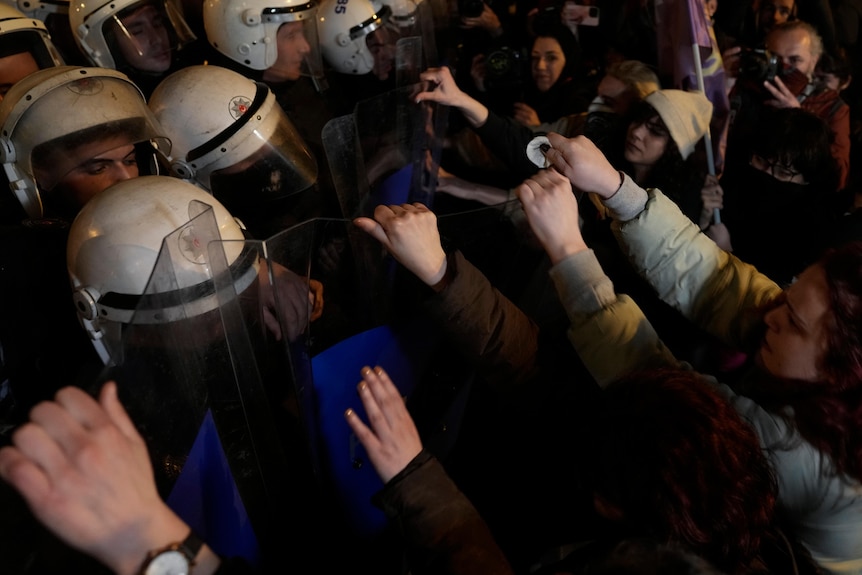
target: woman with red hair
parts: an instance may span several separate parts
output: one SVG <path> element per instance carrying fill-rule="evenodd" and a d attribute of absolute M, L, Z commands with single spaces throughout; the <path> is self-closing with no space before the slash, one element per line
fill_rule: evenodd
<path fill-rule="evenodd" d="M 613 168 L 590 140 L 551 135 L 547 157 L 554 167 L 523 183 L 518 192 L 531 226 L 555 264 L 550 273 L 571 321 L 570 340 L 600 385 L 646 365 L 679 365 L 631 299 L 617 294 L 579 233 L 577 204 L 572 200 L 571 186 L 597 194 L 615 218 L 614 231 L 635 268 L 650 282 L 660 297 L 702 328 L 754 358 L 754 364 L 738 388 L 717 387 L 746 419 L 750 421 L 775 469 L 779 487 L 779 508 L 818 563 L 832 573 L 859 573 L 862 568 L 862 243 L 851 243 L 829 252 L 808 268 L 786 290 L 714 244 L 658 190 L 644 190 Z"/>

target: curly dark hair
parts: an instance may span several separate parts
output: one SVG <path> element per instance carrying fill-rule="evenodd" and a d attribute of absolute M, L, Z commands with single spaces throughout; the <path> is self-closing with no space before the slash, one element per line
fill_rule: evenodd
<path fill-rule="evenodd" d="M 772 522 L 777 490 L 776 483 L 755 431 L 703 376 L 687 370 L 656 369 L 629 374 L 606 389 L 605 402 L 590 451 L 592 459 L 585 471 L 589 485 L 602 503 L 606 503 L 629 532 L 651 537 L 658 541 L 680 544 L 731 573 L 744 571 L 757 559 L 762 540 Z"/>

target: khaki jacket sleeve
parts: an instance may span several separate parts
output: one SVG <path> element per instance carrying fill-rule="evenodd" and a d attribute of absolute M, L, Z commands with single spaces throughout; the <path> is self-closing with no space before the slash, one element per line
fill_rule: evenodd
<path fill-rule="evenodd" d="M 621 376 L 635 370 L 653 367 L 680 365 L 663 343 L 636 303 L 628 296 L 616 294 L 611 281 L 604 273 L 592 249 L 571 256 L 560 262 L 550 270 L 550 274 L 570 321 L 569 339 L 586 366 L 600 386 L 605 386 Z"/>
<path fill-rule="evenodd" d="M 699 326 L 728 344 L 740 349 L 746 349 L 755 344 L 762 324 L 762 314 L 758 309 L 781 294 L 780 287 L 754 268 L 721 249 L 684 215 L 674 203 L 657 190 L 649 190 L 645 208 L 629 220 L 614 222 L 613 228 L 618 240 L 635 268 L 655 289 L 662 300 L 680 311 Z"/>

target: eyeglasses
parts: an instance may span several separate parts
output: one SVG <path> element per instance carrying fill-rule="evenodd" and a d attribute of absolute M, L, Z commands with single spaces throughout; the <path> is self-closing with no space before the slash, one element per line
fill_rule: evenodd
<path fill-rule="evenodd" d="M 802 172 L 795 170 L 792 165 L 783 164 L 776 160 L 770 159 L 768 160 L 756 154 L 751 157 L 750 165 L 761 171 L 768 173 L 777 180 L 784 182 L 788 182 L 805 185 L 808 184 Z"/>

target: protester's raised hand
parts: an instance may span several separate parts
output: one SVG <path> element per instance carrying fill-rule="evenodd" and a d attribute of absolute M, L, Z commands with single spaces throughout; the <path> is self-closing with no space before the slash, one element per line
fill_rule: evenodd
<path fill-rule="evenodd" d="M 580 230 L 578 204 L 577 199 L 573 193 L 568 179 L 553 169 L 543 169 L 520 185 L 517 191 L 527 218 L 533 232 L 548 254 L 553 265 L 570 255 L 587 249 Z"/>
<path fill-rule="evenodd" d="M 406 407 L 405 402 L 385 371 L 379 367 L 372 369 L 365 367 L 361 371 L 362 379 L 357 388 L 369 421 L 368 427 L 351 408 L 345 412 L 345 417 L 350 427 L 367 452 L 373 466 L 385 484 L 407 466 L 422 450 L 422 446 L 417 429 Z"/>
<path fill-rule="evenodd" d="M 448 67 L 440 67 L 438 68 L 429 68 L 420 74 L 420 80 L 430 83 L 431 89 L 427 91 L 420 92 L 415 98 L 415 102 L 427 101 L 431 101 L 454 107 L 459 107 L 468 96 L 458 87 Z"/>
<path fill-rule="evenodd" d="M 354 220 L 355 225 L 382 243 L 392 256 L 425 283 L 431 286 L 435 285 L 444 277 L 446 269 L 446 255 L 441 244 L 436 217 L 427 207 L 420 203 L 395 205 L 380 205 L 375 208 L 374 219 L 361 217 Z"/>
<path fill-rule="evenodd" d="M 70 387 L 60 389 L 54 400 L 38 404 L 31 412 L 31 420 L 13 434 L 13 445 L 0 450 L 0 476 L 20 492 L 37 519 L 69 545 L 95 557 L 117 573 L 130 575 L 137 573 L 148 552 L 185 538 L 190 530 L 167 506 L 158 495 L 146 446 L 118 399 L 115 383 L 109 382 L 102 388 L 98 402 L 78 388 Z"/>
<path fill-rule="evenodd" d="M 619 171 L 614 168 L 592 141 L 583 136 L 568 138 L 552 132 L 547 135 L 551 148 L 544 154 L 547 159 L 556 170 L 567 177 L 576 188 L 582 191 L 595 193 L 605 199 L 613 195 L 620 188 L 621 178 Z"/>
<path fill-rule="evenodd" d="M 474 17 L 466 16 L 462 16 L 461 21 L 461 26 L 466 29 L 477 28 L 483 29 L 493 36 L 499 36 L 503 31 L 501 23 L 498 17 L 489 4 L 485 3 L 482 11 L 479 15 Z"/>

